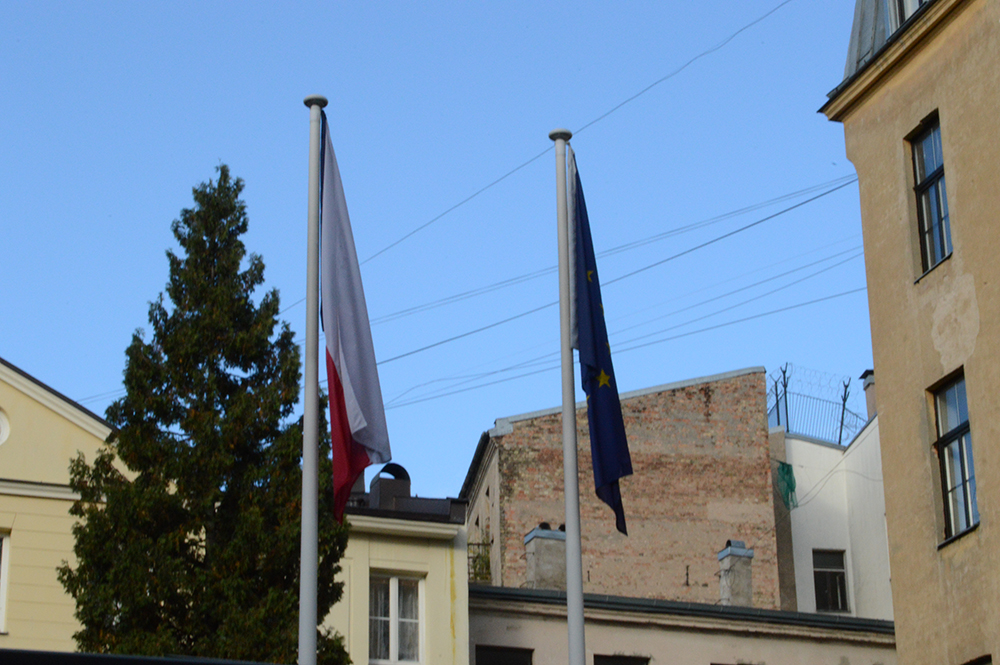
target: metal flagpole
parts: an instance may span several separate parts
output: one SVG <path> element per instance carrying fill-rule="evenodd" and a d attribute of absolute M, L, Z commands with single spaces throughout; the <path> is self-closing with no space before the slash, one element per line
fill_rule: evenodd
<path fill-rule="evenodd" d="M 309 184 L 308 199 L 308 242 L 306 340 L 305 349 L 302 483 L 302 519 L 301 530 L 298 665 L 315 665 L 317 642 L 318 513 L 318 349 L 319 252 L 321 144 L 321 111 L 328 103 L 326 97 L 311 95 L 303 101 L 310 110 Z"/>
<path fill-rule="evenodd" d="M 575 392 L 571 338 L 571 312 L 574 306 L 570 296 L 572 276 L 570 270 L 569 222 L 567 209 L 566 142 L 573 136 L 568 129 L 555 129 L 549 133 L 549 138 L 555 141 L 557 201 L 561 346 L 562 390 L 562 416 L 564 471 L 568 646 L 568 665 L 585 665 L 585 647 L 581 539 L 578 477 Z"/>

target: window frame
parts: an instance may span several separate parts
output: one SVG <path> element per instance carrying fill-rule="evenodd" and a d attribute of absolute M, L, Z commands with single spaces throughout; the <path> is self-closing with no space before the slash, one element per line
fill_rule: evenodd
<path fill-rule="evenodd" d="M 949 258 L 953 250 L 945 173 L 940 119 L 936 111 L 926 118 L 907 138 L 910 148 L 914 182 L 913 189 L 917 211 L 917 229 L 920 254 L 921 277 Z M 935 155 L 939 161 L 931 171 L 920 174 L 925 160 L 923 147 L 928 138 L 939 154 Z M 928 221 L 928 213 L 933 210 L 937 217 Z"/>
<path fill-rule="evenodd" d="M 817 613 L 851 614 L 851 609 L 848 589 L 847 568 L 846 550 L 820 549 L 812 549 L 813 561 L 814 591 L 814 600 Z M 819 582 L 821 576 L 826 577 L 826 588 L 831 589 L 837 588 L 837 595 L 842 596 L 840 606 L 834 607 L 820 607 L 820 586 Z M 840 567 L 819 566 L 816 561 L 816 556 L 818 554 L 835 554 L 840 556 Z"/>
<path fill-rule="evenodd" d="M 403 663 L 411 664 L 424 662 L 425 636 L 424 578 L 414 575 L 373 572 L 369 578 L 369 598 L 368 619 L 369 641 L 369 663 L 377 665 L 397 665 Z M 417 582 L 417 660 L 400 660 L 399 655 L 399 640 L 400 624 L 411 619 L 399 617 L 399 581 Z M 383 619 L 373 615 L 371 604 L 371 593 L 372 583 L 377 580 L 385 580 L 389 582 L 388 620 L 389 626 L 389 658 L 385 659 L 371 657 L 371 628 L 373 619 Z"/>
<path fill-rule="evenodd" d="M 944 526 L 944 544 L 977 528 L 980 520 L 978 506 L 975 467 L 964 374 L 958 374 L 931 391 L 934 408 L 936 439 L 932 445 L 939 462 L 940 486 Z M 965 418 L 945 431 L 942 415 L 942 401 L 949 390 L 961 386 L 958 405 L 965 404 Z M 951 478 L 953 466 L 948 464 L 952 457 L 947 453 L 952 446 L 958 454 L 957 469 L 960 475 L 958 484 Z M 961 511 L 953 501 L 953 494 L 961 492 Z M 961 408 L 957 412 L 961 417 Z M 963 520 L 966 526 L 961 526 Z"/>

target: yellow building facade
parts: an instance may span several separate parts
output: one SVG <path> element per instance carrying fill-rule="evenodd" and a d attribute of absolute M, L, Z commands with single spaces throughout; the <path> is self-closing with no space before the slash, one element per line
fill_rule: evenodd
<path fill-rule="evenodd" d="M 424 499 L 409 496 L 409 478 L 399 465 L 389 464 L 373 481 L 370 494 L 353 494 L 345 516 L 351 530 L 338 581 L 345 583 L 343 595 L 323 623 L 343 636 L 353 663 L 461 665 L 469 664 L 469 596 L 465 502 L 452 499 Z"/>
<path fill-rule="evenodd" d="M 0 358 L 0 649 L 23 649 L 73 652 L 75 645 L 72 636 L 80 627 L 74 616 L 75 604 L 58 581 L 56 568 L 72 557 L 74 540 L 71 529 L 75 519 L 68 512 L 77 497 L 69 488 L 69 463 L 81 452 L 91 463 L 111 430 L 104 420 Z"/>
<path fill-rule="evenodd" d="M 858 0 L 844 81 L 832 93 L 822 112 L 844 125 L 847 153 L 858 172 L 875 370 L 879 381 L 878 408 L 898 653 L 902 663 L 989 663 L 1000 654 L 1000 526 L 996 522 L 1000 500 L 1000 254 L 1000 134 L 996 128 L 1000 103 L 1000 4 L 992 0 Z"/>

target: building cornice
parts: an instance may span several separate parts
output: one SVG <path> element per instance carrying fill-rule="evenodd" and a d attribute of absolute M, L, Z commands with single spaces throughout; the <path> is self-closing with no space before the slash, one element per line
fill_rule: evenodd
<path fill-rule="evenodd" d="M 938 0 L 923 7 L 920 13 L 911 17 L 912 23 L 902 26 L 870 61 L 831 92 L 829 101 L 818 110 L 825 114 L 829 120 L 841 122 L 854 108 L 890 76 L 918 50 L 924 46 L 932 35 L 953 18 L 962 6 L 968 4 L 968 0 Z"/>
<path fill-rule="evenodd" d="M 353 532 L 435 540 L 453 540 L 465 525 L 450 523 L 440 523 L 408 520 L 352 514 L 348 514 L 347 519 Z"/>
<path fill-rule="evenodd" d="M 588 621 L 621 625 L 634 624 L 667 626 L 691 630 L 800 638 L 817 641 L 833 641 L 894 646 L 894 624 L 889 621 L 751 608 L 591 594 L 584 594 L 585 616 Z M 469 611 L 491 612 L 508 615 L 556 617 L 566 617 L 565 592 L 469 585 Z"/>

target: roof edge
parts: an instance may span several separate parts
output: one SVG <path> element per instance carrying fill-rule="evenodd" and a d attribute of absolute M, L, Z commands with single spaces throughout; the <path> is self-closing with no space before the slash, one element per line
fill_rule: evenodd
<path fill-rule="evenodd" d="M 584 594 L 584 608 L 693 617 L 711 618 L 836 630 L 848 632 L 865 632 L 895 636 L 894 622 L 885 620 L 774 610 L 746 607 L 593 594 Z M 474 598 L 507 602 L 527 602 L 548 605 L 566 605 L 566 595 L 564 591 L 487 586 L 470 584 L 469 589 L 470 600 Z"/>
<path fill-rule="evenodd" d="M 877 84 L 909 51 L 921 43 L 926 35 L 944 20 L 951 15 L 953 10 L 964 4 L 965 0 L 929 0 L 918 7 L 885 41 L 876 51 L 849 76 L 844 79 L 827 94 L 828 99 L 816 112 L 825 114 L 830 121 L 841 121 L 844 116 L 855 104 L 856 100 L 844 103 L 842 98 L 849 89 L 865 78 L 864 89 Z M 923 21 L 925 16 L 934 13 L 920 30 L 913 30 L 914 26 Z M 876 72 L 875 66 L 878 62 L 882 65 Z M 894 50 L 898 52 L 889 55 Z"/>
<path fill-rule="evenodd" d="M 757 373 L 766 374 L 766 369 L 762 366 L 754 366 L 721 373 L 663 384 L 646 388 L 620 393 L 619 398 L 623 400 L 674 390 L 707 383 L 712 383 Z M 495 421 L 496 426 L 487 433 L 493 436 L 500 436 L 510 433 L 512 423 L 544 416 L 561 413 L 562 407 L 554 407 L 546 409 L 499 418 Z M 579 401 L 575 406 L 578 410 L 586 408 L 586 401 Z"/>
<path fill-rule="evenodd" d="M 460 491 L 458 495 L 460 499 L 469 500 L 470 498 L 469 494 L 475 481 L 487 447 L 489 443 L 491 436 L 490 432 L 483 432 L 480 438 L 472 460 L 468 469 L 467 474 Z"/>
<path fill-rule="evenodd" d="M 102 434 L 98 432 L 92 427 L 87 427 L 88 423 L 81 420 L 77 423 L 82 427 L 89 430 L 104 440 L 115 428 L 103 418 L 85 407 L 6 360 L 0 357 L 0 368 L 5 368 L 11 371 L 16 377 L 21 379 L 30 385 L 44 392 L 50 397 L 55 399 L 74 410 L 80 415 L 94 422 L 89 424 L 96 424 L 108 430 Z M 12 384 L 15 388 L 23 390 L 24 386 Z"/>

